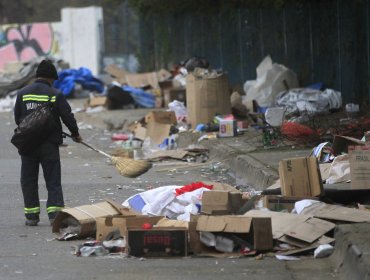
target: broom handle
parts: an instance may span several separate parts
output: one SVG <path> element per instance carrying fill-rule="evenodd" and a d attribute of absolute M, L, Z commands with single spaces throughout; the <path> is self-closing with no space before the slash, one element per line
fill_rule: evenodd
<path fill-rule="evenodd" d="M 109 158 L 109 159 L 113 159 L 111 158 L 113 157 L 108 154 L 102 151 L 97 149 L 98 148 L 93 147 L 85 142 L 83 141 L 81 141 L 77 143 L 80 143 L 93 150 Z M 73 138 L 72 136 L 64 132 L 63 131 L 63 135 L 67 136 L 71 138 Z"/>

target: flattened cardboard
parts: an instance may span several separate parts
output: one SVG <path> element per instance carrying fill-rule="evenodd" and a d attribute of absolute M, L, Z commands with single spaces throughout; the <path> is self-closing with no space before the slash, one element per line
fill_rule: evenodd
<path fill-rule="evenodd" d="M 329 220 L 347 222 L 359 222 L 357 223 L 366 222 L 370 222 L 370 211 L 351 208 L 335 205 L 324 204 L 321 207 L 304 209 L 305 215 L 310 215 L 319 218 Z"/>
<path fill-rule="evenodd" d="M 155 152 L 151 154 L 147 157 L 147 159 L 151 159 L 166 158 L 170 158 L 182 160 L 188 153 L 189 152 L 181 149 L 176 149 L 178 150 L 167 150 Z"/>
<path fill-rule="evenodd" d="M 231 111 L 230 92 L 227 74 L 212 78 L 196 78 L 193 74 L 189 74 L 186 79 L 186 96 L 188 116 L 188 121 L 194 129 L 198 123 L 208 124 L 212 120 L 216 114 L 229 114 Z"/>
<path fill-rule="evenodd" d="M 351 184 L 351 189 L 370 189 L 370 146 L 348 146 L 349 156 L 350 168 Z"/>
<path fill-rule="evenodd" d="M 286 256 L 293 255 L 301 253 L 315 249 L 321 245 L 328 244 L 329 244 L 335 241 L 335 239 L 327 237 L 328 236 L 322 236 L 320 239 L 313 243 L 312 244 L 306 243 L 306 245 L 300 246 L 295 245 L 295 246 L 299 247 L 299 249 L 295 249 L 280 253 L 278 254 L 281 255 Z M 290 243 L 286 241 L 281 241 L 284 242 L 294 245 L 295 244 Z M 291 238 L 287 240 L 289 241 L 293 238 Z"/>
<path fill-rule="evenodd" d="M 278 240 L 280 241 L 300 248 L 304 248 L 308 246 L 315 245 L 316 245 L 316 247 L 320 246 L 318 245 L 329 244 L 335 241 L 335 240 L 336 239 L 325 236 L 325 235 L 320 237 L 318 240 L 313 243 L 309 243 L 301 240 L 290 237 L 290 236 L 285 235 Z"/>
<path fill-rule="evenodd" d="M 172 76 L 167 70 L 161 69 L 160 71 L 156 72 L 140 73 L 136 74 L 127 72 L 113 64 L 106 66 L 105 71 L 117 79 L 119 83 L 123 84 L 127 84 L 133 87 L 139 88 L 151 86 L 154 90 L 159 88 L 159 82 L 167 79 Z"/>
<path fill-rule="evenodd" d="M 78 234 L 79 237 L 84 237 L 89 236 L 95 233 L 96 225 L 96 218 L 103 217 L 111 217 L 120 215 L 121 213 L 107 201 L 99 203 L 90 205 L 85 205 L 72 208 L 66 208 L 59 212 L 53 224 L 52 231 L 57 234 L 63 226 L 69 226 L 62 224 L 64 220 L 69 217 L 73 217 L 81 226 L 80 232 Z"/>
<path fill-rule="evenodd" d="M 278 212 L 268 211 L 251 210 L 244 214 L 244 216 L 252 218 L 264 217 L 271 218 L 272 230 L 272 234 L 274 239 L 278 239 L 285 235 L 285 232 L 290 229 L 295 227 L 296 225 L 304 222 L 311 217 L 308 215 L 301 215 Z"/>
<path fill-rule="evenodd" d="M 281 191 L 283 196 L 311 197 L 319 196 L 323 194 L 323 186 L 320 171 L 316 157 L 303 157 L 301 158 L 297 158 L 285 159 L 279 162 L 279 172 L 281 183 Z"/>
<path fill-rule="evenodd" d="M 312 218 L 302 223 L 297 225 L 293 228 L 290 229 L 285 232 L 286 235 L 306 242 L 308 243 L 312 243 L 331 230 L 335 228 L 335 224 L 320 219 L 314 218 Z"/>

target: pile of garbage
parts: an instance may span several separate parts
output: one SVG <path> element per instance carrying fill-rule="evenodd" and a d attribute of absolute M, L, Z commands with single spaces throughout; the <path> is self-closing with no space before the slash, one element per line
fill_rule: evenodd
<path fill-rule="evenodd" d="M 220 257 L 275 257 L 281 260 L 299 259 L 300 256 L 327 257 L 333 252 L 335 243 L 334 232 L 336 224 L 370 222 L 370 211 L 363 206 L 352 208 L 320 202 L 324 194 L 315 157 L 298 159 L 286 159 L 281 164 L 280 175 L 282 179 L 281 195 L 271 195 L 266 192 L 243 192 L 228 184 L 206 181 L 180 186 L 164 186 L 141 192 L 129 198 L 121 204 L 110 200 L 94 204 L 65 209 L 59 213 L 53 225 L 53 230 L 58 236 L 58 240 L 89 239 L 75 249 L 75 256 L 97 256 L 117 254 L 142 258 L 153 257 L 205 256 Z M 307 174 L 308 185 L 304 183 L 291 185 L 297 173 L 302 181 Z M 305 166 L 311 170 L 302 169 Z M 307 164 L 302 166 L 303 160 Z"/>

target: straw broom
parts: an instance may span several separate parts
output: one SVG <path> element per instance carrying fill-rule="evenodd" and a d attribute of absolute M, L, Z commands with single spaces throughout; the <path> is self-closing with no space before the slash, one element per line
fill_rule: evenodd
<path fill-rule="evenodd" d="M 93 150 L 110 159 L 112 163 L 122 176 L 129 177 L 133 178 L 139 176 L 147 171 L 152 167 L 151 163 L 145 160 L 134 160 L 134 159 L 115 156 L 112 156 L 102 151 L 97 149 L 86 143 L 82 141 L 81 141 L 77 143 L 80 143 Z M 64 135 L 69 137 L 72 138 L 72 136 L 64 132 L 63 133 Z"/>

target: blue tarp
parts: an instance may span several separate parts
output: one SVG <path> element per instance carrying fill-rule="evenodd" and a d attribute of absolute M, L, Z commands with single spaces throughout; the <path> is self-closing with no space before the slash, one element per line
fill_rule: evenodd
<path fill-rule="evenodd" d="M 155 97 L 153 94 L 146 92 L 143 90 L 142 89 L 129 86 L 126 85 L 121 88 L 125 91 L 129 92 L 134 99 L 136 104 L 141 107 L 148 108 L 154 108 L 155 106 Z"/>
<path fill-rule="evenodd" d="M 62 91 L 65 96 L 69 96 L 74 89 L 75 83 L 79 84 L 85 89 L 102 93 L 104 90 L 104 86 L 103 82 L 93 76 L 90 70 L 86 68 L 82 67 L 77 70 L 75 69 L 70 69 L 64 70 L 58 73 L 59 79 L 54 83 L 54 87 Z"/>

